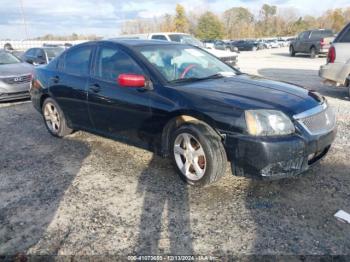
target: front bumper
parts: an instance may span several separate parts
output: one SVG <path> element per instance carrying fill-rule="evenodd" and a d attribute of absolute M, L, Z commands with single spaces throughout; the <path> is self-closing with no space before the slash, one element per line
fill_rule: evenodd
<path fill-rule="evenodd" d="M 257 138 L 249 136 L 239 135 L 226 135 L 225 146 L 229 161 L 231 161 L 233 174 L 239 176 L 254 177 L 266 179 L 278 179 L 292 176 L 296 176 L 304 172 L 326 155 L 331 145 L 335 138 L 336 132 L 336 128 L 330 132 L 324 135 L 314 136 L 295 135 L 284 137 L 267 137 Z"/>
<path fill-rule="evenodd" d="M 29 92 L 30 86 L 30 82 L 26 82 L 17 84 L 7 84 L 1 81 L 0 82 L 0 101 L 8 101 L 20 99 L 29 98 L 30 96 Z"/>

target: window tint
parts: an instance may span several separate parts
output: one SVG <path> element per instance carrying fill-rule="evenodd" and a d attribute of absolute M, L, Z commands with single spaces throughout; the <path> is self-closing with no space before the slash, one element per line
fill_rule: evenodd
<path fill-rule="evenodd" d="M 301 34 L 300 38 L 303 40 L 305 40 L 309 38 L 309 36 L 310 32 L 305 32 Z"/>
<path fill-rule="evenodd" d="M 45 58 L 45 54 L 43 50 L 38 48 L 36 51 L 35 56 L 39 58 L 40 57 L 41 58 Z"/>
<path fill-rule="evenodd" d="M 36 48 L 31 48 L 33 49 L 29 49 L 25 54 L 25 56 L 35 56 L 36 50 Z"/>
<path fill-rule="evenodd" d="M 167 41 L 167 38 L 163 35 L 154 35 L 153 34 L 152 39 L 159 40 L 163 40 Z"/>
<path fill-rule="evenodd" d="M 311 39 L 316 39 L 324 37 L 323 36 L 323 32 L 321 31 L 313 31 L 311 34 Z"/>
<path fill-rule="evenodd" d="M 337 42 L 344 43 L 350 43 L 350 26 L 348 26 L 341 34 Z"/>
<path fill-rule="evenodd" d="M 101 47 L 99 50 L 96 71 L 96 76 L 104 80 L 109 81 L 113 81 L 113 82 L 117 79 L 119 75 L 124 73 L 137 74 L 143 74 L 142 70 L 136 62 L 127 54 L 123 51 L 118 48 L 112 47 Z"/>
<path fill-rule="evenodd" d="M 81 75 L 88 75 L 89 71 L 89 64 L 92 48 L 93 47 L 87 46 L 82 46 L 84 47 L 73 48 L 75 49 L 70 50 L 66 53 L 64 71 L 70 74 Z"/>

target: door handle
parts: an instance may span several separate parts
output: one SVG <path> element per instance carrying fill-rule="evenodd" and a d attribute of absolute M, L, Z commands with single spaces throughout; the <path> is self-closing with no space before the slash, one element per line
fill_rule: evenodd
<path fill-rule="evenodd" d="M 100 92 L 101 88 L 99 84 L 94 84 L 90 86 L 89 89 L 95 93 L 96 93 Z"/>
<path fill-rule="evenodd" d="M 53 76 L 55 77 L 51 77 L 50 80 L 55 83 L 58 83 L 59 81 L 59 76 Z"/>

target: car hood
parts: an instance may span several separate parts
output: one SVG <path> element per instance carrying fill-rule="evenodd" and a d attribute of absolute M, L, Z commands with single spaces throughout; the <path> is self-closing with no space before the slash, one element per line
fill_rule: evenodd
<path fill-rule="evenodd" d="M 34 70 L 32 65 L 25 63 L 18 63 L 14 64 L 10 64 L 0 65 L 0 77 L 7 77 L 23 75 L 27 74 L 31 74 L 33 71 Z"/>
<path fill-rule="evenodd" d="M 191 83 L 183 86 L 184 90 L 191 92 L 195 95 L 199 94 L 209 107 L 213 102 L 215 104 L 220 101 L 235 108 L 239 108 L 244 110 L 251 109 L 273 109 L 282 111 L 290 116 L 303 112 L 318 105 L 323 102 L 323 98 L 301 87 L 291 84 L 271 80 L 256 76 L 243 74 L 232 77 L 228 77 L 219 79 Z"/>

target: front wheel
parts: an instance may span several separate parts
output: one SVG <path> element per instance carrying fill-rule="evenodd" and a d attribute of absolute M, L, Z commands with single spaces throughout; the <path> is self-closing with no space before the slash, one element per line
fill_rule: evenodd
<path fill-rule="evenodd" d="M 55 136 L 56 137 L 63 137 L 72 133 L 74 131 L 67 126 L 65 117 L 61 109 L 57 103 L 56 102 L 56 101 L 51 98 L 47 98 L 44 102 L 42 108 L 42 112 L 45 123 L 46 126 L 51 135 Z"/>
<path fill-rule="evenodd" d="M 182 180 L 191 185 L 198 186 L 202 186 L 216 182 L 220 178 L 225 175 L 227 160 L 226 153 L 219 135 L 210 127 L 204 123 L 199 121 L 183 124 L 172 135 L 171 141 L 172 157 L 173 162 Z"/>

